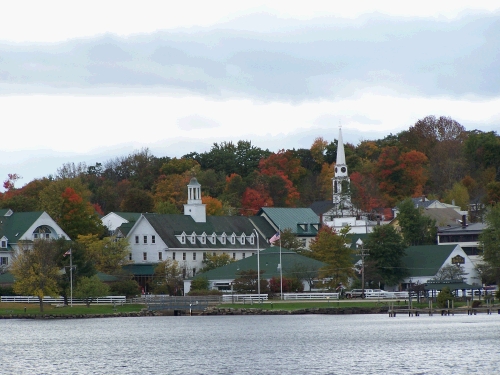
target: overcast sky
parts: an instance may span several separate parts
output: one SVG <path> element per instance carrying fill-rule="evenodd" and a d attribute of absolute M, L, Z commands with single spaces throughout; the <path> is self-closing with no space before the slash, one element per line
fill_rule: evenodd
<path fill-rule="evenodd" d="M 154 1 L 87 1 L 78 3 L 65 1 L 16 1 L 0 5 L 0 180 L 4 180 L 9 172 L 23 176 L 18 187 L 34 179 L 52 174 L 65 162 L 94 164 L 147 147 L 157 156 L 179 157 L 192 151 L 206 152 L 214 142 L 251 140 L 254 145 L 274 151 L 281 149 L 308 148 L 318 135 L 333 142 L 341 124 L 345 141 L 356 144 L 361 140 L 376 139 L 405 130 L 427 115 L 450 116 L 470 130 L 497 131 L 500 127 L 500 2 L 478 1 L 421 1 L 414 4 L 398 1 L 376 1 L 377 5 L 342 5 L 338 2 L 312 1 L 292 3 L 288 1 L 190 1 L 176 2 Z"/>

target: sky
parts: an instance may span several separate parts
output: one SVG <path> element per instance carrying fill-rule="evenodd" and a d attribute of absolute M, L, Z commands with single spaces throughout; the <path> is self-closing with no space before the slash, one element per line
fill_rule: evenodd
<path fill-rule="evenodd" d="M 56 174 L 59 167 L 69 162 L 93 165 L 148 147 L 154 156 L 180 157 L 191 152 L 207 152 L 215 142 L 250 140 L 255 146 L 271 150 L 309 148 L 317 136 L 330 142 L 336 139 L 341 124 L 344 141 L 356 144 L 363 140 L 377 139 L 406 130 L 426 115 L 449 116 L 469 130 L 498 131 L 500 126 L 500 1 L 421 1 L 414 4 L 398 1 L 358 1 L 353 4 L 319 1 L 296 2 L 282 1 L 185 1 L 181 2 L 149 1 L 76 1 L 6 1 L 0 7 L 0 181 L 6 180 L 8 172 L 23 176 L 16 188 L 34 179 Z"/>

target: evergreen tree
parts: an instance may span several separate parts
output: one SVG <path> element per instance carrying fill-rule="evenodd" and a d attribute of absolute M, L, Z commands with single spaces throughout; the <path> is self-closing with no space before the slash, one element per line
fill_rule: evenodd
<path fill-rule="evenodd" d="M 436 244 L 437 230 L 435 221 L 423 215 L 421 209 L 415 206 L 411 199 L 406 199 L 398 205 L 399 213 L 397 217 L 406 246 L 427 245 L 431 245 Z"/>

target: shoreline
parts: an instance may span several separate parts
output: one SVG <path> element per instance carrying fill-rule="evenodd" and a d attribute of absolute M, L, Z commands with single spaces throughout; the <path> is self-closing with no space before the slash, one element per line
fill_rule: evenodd
<path fill-rule="evenodd" d="M 294 310 L 271 310 L 255 308 L 226 308 L 210 307 L 203 311 L 193 311 L 191 315 L 194 316 L 241 315 L 313 315 L 317 314 L 330 315 L 376 314 L 383 314 L 388 313 L 388 307 L 376 307 L 370 308 L 358 307 L 340 308 L 336 307 L 316 308 L 310 308 Z M 190 316 L 189 311 L 183 310 L 160 310 L 154 311 L 145 310 L 138 312 L 119 312 L 107 314 L 54 314 L 50 313 L 24 314 L 4 314 L 0 315 L 0 319 L 84 319 L 107 318 L 132 317 L 169 316 Z"/>

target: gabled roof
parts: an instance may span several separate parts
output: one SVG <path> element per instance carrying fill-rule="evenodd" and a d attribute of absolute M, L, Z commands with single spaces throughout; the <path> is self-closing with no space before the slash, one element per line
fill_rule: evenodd
<path fill-rule="evenodd" d="M 462 215 L 452 208 L 446 207 L 448 208 L 425 208 L 422 213 L 424 215 L 430 218 L 435 220 L 438 227 L 442 227 L 450 225 L 455 226 L 457 225 L 458 221 L 462 219 Z"/>
<path fill-rule="evenodd" d="M 117 215 L 130 222 L 134 222 L 138 220 L 140 218 L 141 214 L 142 213 L 126 212 L 111 212 Z"/>
<path fill-rule="evenodd" d="M 311 204 L 310 207 L 318 216 L 323 214 L 329 211 L 335 206 L 332 201 L 316 201 Z"/>
<path fill-rule="evenodd" d="M 403 259 L 403 263 L 409 269 L 409 277 L 427 276 L 431 277 L 435 276 L 446 260 L 458 245 L 428 245 L 424 246 L 414 246 L 408 247 L 405 251 L 406 255 Z"/>
<path fill-rule="evenodd" d="M 0 216 L 0 238 L 4 236 L 8 238 L 9 243 L 17 243 L 17 241 L 21 236 L 25 234 L 28 229 L 37 221 L 44 212 L 42 211 L 36 211 L 34 212 L 18 212 L 14 213 L 10 216 Z"/>
<path fill-rule="evenodd" d="M 188 235 L 195 233 L 199 236 L 206 232 L 206 235 L 219 234 L 225 233 L 227 235 L 235 234 L 237 236 L 243 234 L 250 236 L 254 231 L 254 227 L 248 217 L 240 216 L 207 216 L 206 222 L 195 222 L 191 216 L 179 214 L 155 214 L 151 213 L 142 215 L 145 220 L 147 220 L 166 245 L 170 248 L 184 248 L 188 249 L 199 248 L 220 248 L 226 246 L 232 248 L 243 248 L 256 247 L 256 244 L 251 246 L 248 242 L 242 245 L 238 240 L 235 244 L 226 243 L 226 245 L 222 245 L 218 242 L 213 244 L 209 241 L 203 244 L 197 241 L 193 244 L 188 241 L 183 245 L 177 238 L 176 234 L 186 233 Z M 266 239 L 259 235 L 259 243 L 263 244 Z"/>
<path fill-rule="evenodd" d="M 258 215 L 267 217 L 275 227 L 276 229 L 280 228 L 281 230 L 290 229 L 292 233 L 301 236 L 316 236 L 319 229 L 320 220 L 318 215 L 310 208 L 274 208 L 264 207 L 259 211 Z M 301 224 L 308 224 L 304 230 L 301 226 Z"/>
<path fill-rule="evenodd" d="M 267 238 L 271 238 L 276 232 L 276 231 L 273 227 L 267 220 L 267 219 L 261 216 L 253 216 L 249 217 L 249 219 L 252 223 L 260 232 L 263 236 Z"/>
<path fill-rule="evenodd" d="M 197 275 L 196 277 L 203 277 L 209 280 L 231 280 L 237 278 L 240 271 L 257 270 L 257 254 L 246 258 L 212 270 Z M 281 248 L 281 256 L 283 267 L 283 276 L 287 276 L 287 272 L 293 271 L 295 267 L 301 266 L 307 269 L 318 269 L 325 266 L 325 263 L 300 255 L 293 251 Z M 267 279 L 280 276 L 280 272 L 278 267 L 280 254 L 279 248 L 272 247 L 261 250 L 259 255 L 260 261 L 260 269 L 262 273 L 262 278 Z"/>

